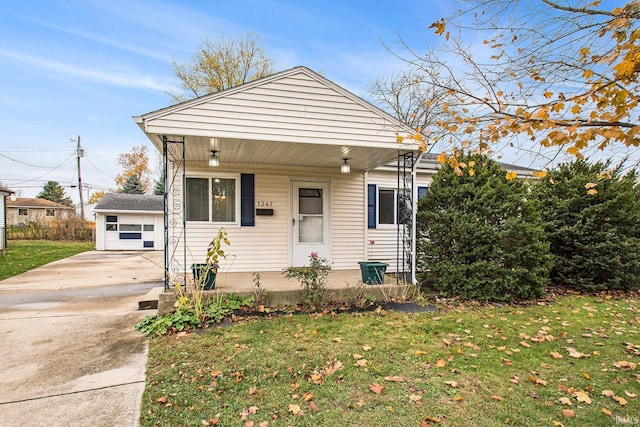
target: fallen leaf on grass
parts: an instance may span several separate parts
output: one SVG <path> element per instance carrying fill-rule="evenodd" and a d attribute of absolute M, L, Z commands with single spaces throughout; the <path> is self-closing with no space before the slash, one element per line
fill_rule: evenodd
<path fill-rule="evenodd" d="M 386 381 L 395 382 L 404 382 L 405 380 L 403 377 L 399 376 L 388 376 L 384 378 Z"/>
<path fill-rule="evenodd" d="M 376 394 L 380 394 L 380 393 L 384 388 L 385 387 L 377 383 L 374 383 L 369 385 L 369 389 Z"/>
<path fill-rule="evenodd" d="M 308 402 L 312 400 L 313 396 L 313 394 L 311 393 L 305 393 L 303 396 L 303 400 L 306 402 Z"/>
<path fill-rule="evenodd" d="M 293 415 L 303 415 L 303 411 L 301 409 L 299 405 L 295 404 L 290 404 L 288 407 L 288 411 Z"/>
<path fill-rule="evenodd" d="M 565 397 L 560 397 L 562 398 L 559 398 L 560 403 L 564 404 L 562 405 L 573 406 L 573 404 L 569 398 Z"/>
<path fill-rule="evenodd" d="M 251 406 L 250 408 L 249 406 L 248 412 L 249 410 L 249 414 L 253 414 L 257 413 L 258 409 L 258 407 L 256 406 Z"/>
<path fill-rule="evenodd" d="M 319 412 L 320 410 L 320 408 L 313 402 L 309 402 L 309 406 L 310 410 L 311 410 L 315 412 Z"/>
<path fill-rule="evenodd" d="M 557 352 L 556 353 L 555 351 L 550 353 L 553 358 L 556 359 L 562 359 L 563 357 L 562 355 Z"/>
<path fill-rule="evenodd" d="M 574 395 L 579 402 L 585 403 L 589 405 L 591 405 L 592 401 L 587 394 L 581 391 L 576 391 Z"/>
<path fill-rule="evenodd" d="M 569 354 L 570 357 L 575 358 L 581 359 L 582 358 L 589 357 L 589 355 L 583 353 L 578 351 L 574 348 L 570 347 L 565 347 L 565 349 Z"/>
<path fill-rule="evenodd" d="M 633 398 L 637 397 L 637 394 L 635 393 L 630 392 L 626 390 L 624 392 L 627 397 Z"/>
<path fill-rule="evenodd" d="M 545 386 L 547 385 L 547 381 L 540 379 L 532 375 L 528 377 L 533 383 L 537 385 L 541 385 Z"/>
<path fill-rule="evenodd" d="M 615 366 L 620 369 L 625 370 L 634 370 L 637 368 L 637 364 L 632 362 L 626 361 L 618 361 L 620 362 L 615 362 L 614 365 Z"/>
<path fill-rule="evenodd" d="M 167 396 L 165 395 L 157 399 L 157 402 L 160 403 L 166 403 L 167 401 Z"/>
<path fill-rule="evenodd" d="M 428 427 L 428 422 L 439 423 L 440 423 L 441 420 L 438 418 L 434 417 L 426 416 L 423 421 L 422 425 L 426 425 L 423 423 L 427 422 L 426 426 L 427 425 Z"/>
<path fill-rule="evenodd" d="M 442 368 L 446 366 L 446 361 L 443 359 L 438 359 L 436 363 L 436 366 Z"/>
<path fill-rule="evenodd" d="M 531 345 L 524 341 L 522 341 L 521 340 L 520 345 L 526 348 L 530 348 L 531 346 Z"/>
<path fill-rule="evenodd" d="M 410 399 L 412 402 L 416 402 L 416 403 L 422 400 L 422 396 L 420 395 L 412 394 L 410 395 Z"/>
<path fill-rule="evenodd" d="M 367 365 L 368 361 L 365 359 L 360 359 L 356 361 L 356 365 L 362 367 L 368 366 Z"/>
<path fill-rule="evenodd" d="M 353 358 L 356 360 L 359 360 L 363 358 L 363 356 L 359 354 L 353 354 Z"/>
<path fill-rule="evenodd" d="M 498 395 L 493 395 L 492 394 L 491 399 L 498 401 L 503 401 L 504 399 L 504 398 Z"/>
<path fill-rule="evenodd" d="M 612 416 L 612 411 L 610 411 L 610 410 L 606 408 L 603 408 L 602 407 L 601 412 L 605 414 L 605 415 Z"/>
<path fill-rule="evenodd" d="M 453 388 L 457 388 L 458 387 L 458 383 L 455 381 L 446 381 L 445 384 L 446 384 Z"/>
<path fill-rule="evenodd" d="M 613 396 L 613 399 L 618 402 L 621 406 L 627 405 L 628 402 L 627 401 L 625 398 L 617 396 Z"/>
<path fill-rule="evenodd" d="M 615 392 L 611 390 L 605 390 L 600 393 L 604 396 L 611 397 L 615 396 Z"/>
<path fill-rule="evenodd" d="M 563 409 L 563 415 L 568 418 L 571 418 L 575 416 L 575 414 L 574 410 L 568 409 Z"/>

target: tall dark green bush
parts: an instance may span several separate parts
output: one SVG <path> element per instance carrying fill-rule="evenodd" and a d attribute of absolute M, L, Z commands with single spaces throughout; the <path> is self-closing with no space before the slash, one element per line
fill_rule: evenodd
<path fill-rule="evenodd" d="M 427 194 L 419 202 L 418 225 L 417 267 L 423 271 L 424 277 L 441 294 L 469 299 L 507 301 L 515 299 L 526 299 L 540 296 L 548 283 L 550 264 L 549 246 L 544 237 L 544 226 L 542 222 L 538 203 L 529 193 L 529 185 L 519 180 L 507 180 L 507 172 L 494 161 L 485 156 L 477 155 L 467 156 L 461 155 L 457 159 L 458 165 L 444 164 L 435 176 Z"/>
<path fill-rule="evenodd" d="M 544 206 L 543 217 L 546 223 L 545 229 L 555 261 L 551 276 L 552 282 L 581 291 L 592 291 L 610 289 L 626 290 L 637 289 L 640 284 L 640 191 L 636 185 L 637 176 L 634 171 L 623 176 L 619 166 L 608 171 L 610 164 L 601 162 L 593 164 L 581 160 L 568 164 L 563 164 L 551 171 L 536 186 L 536 192 Z"/>

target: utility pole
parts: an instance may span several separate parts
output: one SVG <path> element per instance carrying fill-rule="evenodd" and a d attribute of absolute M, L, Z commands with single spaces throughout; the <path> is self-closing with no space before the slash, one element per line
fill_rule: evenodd
<path fill-rule="evenodd" d="M 78 179 L 79 197 L 80 203 L 81 221 L 84 222 L 85 220 L 84 201 L 83 196 L 83 192 L 81 172 L 81 158 L 84 154 L 84 150 L 81 147 L 81 138 L 78 134 L 77 143 L 77 157 Z"/>

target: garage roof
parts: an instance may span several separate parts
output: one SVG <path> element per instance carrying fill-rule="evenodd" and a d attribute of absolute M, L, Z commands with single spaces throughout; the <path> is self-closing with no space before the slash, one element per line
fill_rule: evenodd
<path fill-rule="evenodd" d="M 106 193 L 96 205 L 93 211 L 123 211 L 154 212 L 160 213 L 164 212 L 164 207 L 163 196 L 159 195 L 130 194 L 122 193 Z"/>

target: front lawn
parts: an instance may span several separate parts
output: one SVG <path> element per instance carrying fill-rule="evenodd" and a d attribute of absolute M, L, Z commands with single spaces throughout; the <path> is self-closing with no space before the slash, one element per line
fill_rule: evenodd
<path fill-rule="evenodd" d="M 496 307 L 444 306 L 439 313 L 407 314 L 383 311 L 353 314 L 293 315 L 267 320 L 254 320 L 182 336 L 173 335 L 152 339 L 141 419 L 142 426 L 165 425 L 278 426 L 571 426 L 640 425 L 640 344 L 639 331 L 640 313 L 637 300 L 586 296 L 568 296 L 526 307 Z"/>
<path fill-rule="evenodd" d="M 65 258 L 75 254 L 91 250 L 94 248 L 95 244 L 90 242 L 49 241 L 39 240 L 11 240 L 8 243 L 4 256 L 0 256 L 0 281 L 51 262 Z"/>

